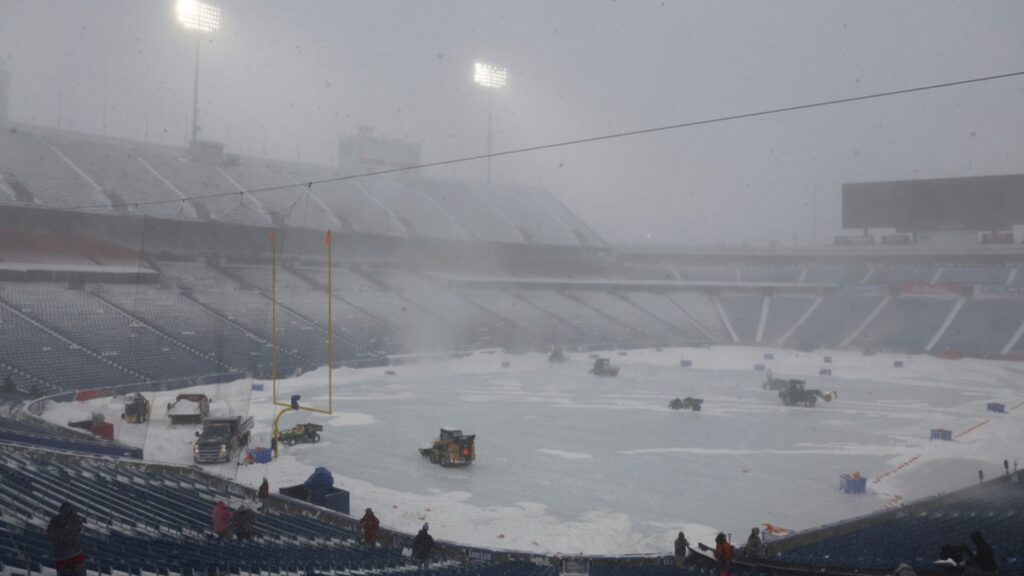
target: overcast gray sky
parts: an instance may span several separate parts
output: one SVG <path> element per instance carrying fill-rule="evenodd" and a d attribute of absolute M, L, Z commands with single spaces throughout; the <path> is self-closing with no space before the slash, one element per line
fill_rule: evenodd
<path fill-rule="evenodd" d="M 422 142 L 424 162 L 477 154 L 486 151 L 487 94 L 472 82 L 472 62 L 482 59 L 509 67 L 509 86 L 494 94 L 495 151 L 770 108 L 1024 70 L 1024 2 L 870 1 L 733 2 L 613 1 L 287 1 L 221 0 L 223 27 L 203 48 L 200 103 L 204 138 L 226 141 L 231 152 L 332 164 L 336 138 L 365 124 L 381 135 Z M 803 243 L 828 240 L 840 228 L 839 197 L 842 182 L 1024 172 L 1024 77 L 585 145 L 494 160 L 497 181 L 546 186 L 609 241 L 617 243 Z M 193 44 L 175 22 L 173 0 L 0 0 L 0 57 L 11 74 L 11 116 L 18 121 L 55 126 L 60 115 L 65 129 L 184 145 L 190 128 Z M 430 174 L 482 180 L 484 165 L 474 163 Z"/>

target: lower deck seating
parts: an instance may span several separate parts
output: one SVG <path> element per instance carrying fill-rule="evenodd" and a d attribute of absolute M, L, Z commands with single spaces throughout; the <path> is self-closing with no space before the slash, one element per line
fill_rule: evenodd
<path fill-rule="evenodd" d="M 216 501 L 238 502 L 247 494 L 239 486 L 194 476 L 185 469 L 131 465 L 103 459 L 59 455 L 0 446 L 0 498 L 4 512 L 0 517 L 0 561 L 5 566 L 37 569 L 50 563 L 50 550 L 45 538 L 46 524 L 64 501 L 75 505 L 85 521 L 84 544 L 90 570 L 163 573 L 168 570 L 182 574 L 231 571 L 274 572 L 315 570 L 324 572 L 359 569 L 385 573 L 410 569 L 410 562 L 401 556 L 401 548 L 385 547 L 369 548 L 359 545 L 353 532 L 336 524 L 321 521 L 312 516 L 280 510 L 273 505 L 258 514 L 256 538 L 253 542 L 222 541 L 213 537 L 209 529 L 211 508 Z"/>
<path fill-rule="evenodd" d="M 930 569 L 933 561 L 938 559 L 941 547 L 946 544 L 969 544 L 971 531 L 979 530 L 993 549 L 1002 574 L 1024 574 L 1024 542 L 1021 529 L 1021 519 L 1024 514 L 1024 486 L 1016 473 L 939 498 L 932 502 L 909 506 L 900 514 L 895 514 L 868 526 L 815 542 L 786 549 L 780 556 L 784 560 L 814 565 L 889 570 L 904 561 L 918 569 Z"/>

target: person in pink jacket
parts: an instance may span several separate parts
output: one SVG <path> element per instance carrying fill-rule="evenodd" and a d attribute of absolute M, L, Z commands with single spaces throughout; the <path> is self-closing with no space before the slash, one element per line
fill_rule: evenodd
<path fill-rule="evenodd" d="M 223 501 L 217 501 L 212 512 L 212 525 L 213 531 L 218 538 L 232 538 L 232 512 Z"/>

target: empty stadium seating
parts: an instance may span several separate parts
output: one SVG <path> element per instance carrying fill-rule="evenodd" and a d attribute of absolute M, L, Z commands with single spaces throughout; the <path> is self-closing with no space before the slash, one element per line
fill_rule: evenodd
<path fill-rule="evenodd" d="M 501 319 L 495 326 L 497 330 L 511 332 L 510 338 L 515 348 L 520 346 L 542 348 L 558 344 L 582 344 L 585 340 L 579 329 L 568 322 L 532 304 L 509 291 L 498 289 L 472 288 L 460 288 L 457 293 L 470 302 L 486 310 Z"/>
<path fill-rule="evenodd" d="M 780 295 L 771 297 L 769 310 L 764 329 L 763 341 L 771 343 L 777 341 L 795 326 L 804 313 L 808 311 L 815 301 L 815 297 L 798 295 Z"/>
<path fill-rule="evenodd" d="M 754 342 L 760 321 L 764 298 L 756 295 L 726 294 L 718 298 L 725 313 L 740 342 Z"/>
<path fill-rule="evenodd" d="M 938 330 L 956 302 L 952 299 L 906 297 L 891 299 L 879 315 L 862 331 L 860 338 L 873 348 L 904 351 L 910 353 L 919 353 L 924 351 L 925 347 Z"/>
<path fill-rule="evenodd" d="M 336 177 L 332 168 L 230 156 L 220 165 L 193 161 L 185 149 L 139 142 L 125 142 L 35 127 L 0 133 L 0 171 L 19 194 L 12 200 L 55 207 L 87 207 L 167 219 L 212 220 L 256 226 L 281 225 L 313 229 L 369 232 L 389 235 L 568 245 L 602 245 L 603 241 L 545 190 L 483 185 L 444 180 L 382 176 L 346 182 L 328 182 L 304 189 L 300 184 Z M 237 192 L 275 188 L 274 192 L 241 195 Z M 185 202 L 179 199 L 212 195 L 221 196 Z"/>
<path fill-rule="evenodd" d="M 856 293 L 838 293 L 826 298 L 790 337 L 788 342 L 800 346 L 805 345 L 838 348 L 844 341 L 869 315 L 882 300 L 882 296 Z"/>
<path fill-rule="evenodd" d="M 731 342 L 732 340 L 723 323 L 713 300 L 708 294 L 695 291 L 675 291 L 666 293 L 666 297 L 683 310 L 697 324 L 708 334 L 718 342 Z"/>
<path fill-rule="evenodd" d="M 851 285 L 827 292 L 788 292 L 799 287 L 760 292 L 716 291 L 700 288 L 645 287 L 644 280 L 614 291 L 600 286 L 600 269 L 583 263 L 578 270 L 593 286 L 577 283 L 516 285 L 517 276 L 497 277 L 476 287 L 462 286 L 460 279 L 383 265 L 350 264 L 333 267 L 333 357 L 336 364 L 358 363 L 368 355 L 494 347 L 544 349 L 551 346 L 624 347 L 733 342 L 726 320 L 740 343 L 780 343 L 799 347 L 847 345 L 921 353 L 927 346 L 980 356 L 1021 351 L 1023 338 L 1013 342 L 1024 311 L 1013 293 L 966 299 L 945 332 L 938 332 L 957 300 L 947 291 L 890 297 L 880 314 L 870 315 L 891 291 L 882 287 Z M 225 372 L 245 372 L 266 378 L 272 367 L 271 267 L 269 262 L 207 263 L 144 258 L 152 282 L 159 270 L 160 283 L 90 282 L 70 286 L 56 281 L 0 282 L 0 317 L 7 329 L 0 336 L 10 352 L 0 363 L 49 390 L 168 379 Z M 277 331 L 279 376 L 315 368 L 326 362 L 328 270 L 324 265 L 287 261 L 277 266 Z M 96 254 L 85 259 L 102 270 L 104 257 L 111 262 L 141 261 L 139 255 L 103 244 L 83 242 L 75 248 Z M 835 268 L 851 277 L 862 272 L 857 269 Z M 707 269 L 711 276 L 738 268 Z M 812 265 L 805 276 L 826 270 Z M 532 282 L 535 271 L 527 266 L 527 276 Z M 798 269 L 781 267 L 788 275 Z"/>
<path fill-rule="evenodd" d="M 142 381 L 147 378 L 139 373 L 133 372 L 112 360 L 102 356 L 98 351 L 88 349 L 34 321 L 4 301 L 0 293 L 0 349 L 4 350 L 4 362 L 23 373 L 32 375 L 34 379 L 45 383 L 52 389 L 90 388 L 100 385 L 113 385 Z"/>
<path fill-rule="evenodd" d="M 155 326 L 179 341 L 191 347 L 211 355 L 213 360 L 220 365 L 226 365 L 234 370 L 260 375 L 270 373 L 270 343 L 246 330 L 237 323 L 212 311 L 178 290 L 150 285 L 110 285 L 90 285 L 89 290 L 98 297 Z M 298 365 L 294 355 L 280 354 L 278 360 L 283 374 L 292 371 Z M 185 366 L 181 375 L 188 375 Z"/>
<path fill-rule="evenodd" d="M 29 568 L 37 571 L 49 564 L 50 552 L 45 537 L 45 525 L 63 501 L 74 503 L 84 520 L 84 544 L 90 570 L 136 573 L 140 570 L 152 573 L 205 574 L 211 571 L 286 572 L 300 571 L 322 573 L 358 569 L 384 573 L 409 571 L 412 562 L 402 558 L 400 548 L 388 547 L 368 548 L 359 545 L 350 527 L 315 519 L 316 514 L 287 512 L 274 505 L 258 514 L 256 538 L 253 542 L 222 541 L 211 537 L 210 514 L 215 501 L 241 502 L 254 495 L 242 487 L 172 467 L 145 467 L 79 456 L 71 458 L 22 449 L 0 448 L 0 497 L 6 512 L 0 517 L 0 561 L 7 568 Z"/>
<path fill-rule="evenodd" d="M 13 283 L 4 288 L 1 298 L 21 312 L 60 334 L 66 334 L 76 342 L 110 361 L 150 380 L 167 380 L 190 374 L 211 374 L 231 369 L 226 365 L 219 365 L 209 356 L 209 352 L 191 347 L 136 319 L 127 313 L 81 290 L 69 290 L 64 287 L 49 283 Z"/>
<path fill-rule="evenodd" d="M 945 544 L 968 544 L 970 532 L 980 530 L 994 550 L 1002 574 L 1024 574 L 1024 548 L 1021 544 L 1020 518 L 1024 511 L 1024 485 L 1008 476 L 951 494 L 909 505 L 903 510 L 882 515 L 877 520 L 851 530 L 841 529 L 838 534 L 805 544 L 786 546 L 780 557 L 788 561 L 826 566 L 888 570 L 905 561 L 918 569 L 935 570 L 931 563 L 938 559 L 941 546 Z"/>
<path fill-rule="evenodd" d="M 671 325 L 680 338 L 681 342 L 691 344 L 712 342 L 713 338 L 686 310 L 672 300 L 669 295 L 639 290 L 633 290 L 624 294 L 625 298 L 641 309 L 662 321 Z"/>

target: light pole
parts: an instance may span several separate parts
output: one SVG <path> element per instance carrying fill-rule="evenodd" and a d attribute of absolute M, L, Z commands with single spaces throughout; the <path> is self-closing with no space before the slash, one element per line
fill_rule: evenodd
<path fill-rule="evenodd" d="M 191 141 L 196 141 L 199 129 L 198 116 L 198 96 L 200 51 L 201 39 L 205 34 L 209 34 L 218 30 L 220 25 L 221 11 L 218 7 L 194 0 L 178 0 L 176 6 L 177 19 L 185 29 L 193 31 L 195 38 L 195 50 L 194 79 Z"/>
<path fill-rule="evenodd" d="M 487 89 L 488 95 L 488 125 L 487 148 L 487 183 L 491 182 L 492 172 L 491 165 L 492 159 L 491 159 L 493 139 L 493 90 L 501 88 L 506 85 L 507 77 L 507 68 L 476 62 L 474 69 L 474 82 Z"/>

